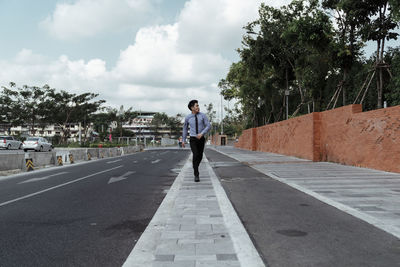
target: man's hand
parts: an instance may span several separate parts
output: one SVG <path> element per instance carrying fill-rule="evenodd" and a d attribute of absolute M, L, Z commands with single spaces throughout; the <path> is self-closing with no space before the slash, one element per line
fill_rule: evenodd
<path fill-rule="evenodd" d="M 201 133 L 197 135 L 197 139 L 201 139 L 203 135 Z"/>

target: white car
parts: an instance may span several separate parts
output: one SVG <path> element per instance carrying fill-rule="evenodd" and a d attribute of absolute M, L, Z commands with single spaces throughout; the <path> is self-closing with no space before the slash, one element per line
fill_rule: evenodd
<path fill-rule="evenodd" d="M 23 143 L 23 148 L 26 153 L 27 150 L 42 151 L 40 152 L 47 151 L 51 151 L 53 147 L 51 146 L 53 145 L 44 138 L 40 137 L 28 137 Z"/>
<path fill-rule="evenodd" d="M 17 140 L 13 138 L 15 137 L 9 136 L 0 136 L 0 148 L 9 149 L 21 149 L 22 147 L 22 142 L 21 142 Z"/>

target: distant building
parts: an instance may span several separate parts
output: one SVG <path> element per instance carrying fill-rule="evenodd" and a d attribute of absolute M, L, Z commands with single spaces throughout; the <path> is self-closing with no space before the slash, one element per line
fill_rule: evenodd
<path fill-rule="evenodd" d="M 171 137 L 175 138 L 177 134 L 172 133 L 167 125 L 161 125 L 156 128 L 152 123 L 154 117 L 157 112 L 145 111 L 139 111 L 137 117 L 133 119 L 131 123 L 124 124 L 122 127 L 127 130 L 129 130 L 133 132 L 137 138 L 144 138 L 152 140 L 160 140 L 164 137 Z"/>
<path fill-rule="evenodd" d="M 5 125 L 0 125 L 0 135 L 8 135 L 26 137 L 31 136 L 44 137 L 50 139 L 57 135 L 62 137 L 63 132 L 61 126 L 57 126 L 53 124 L 49 124 L 47 125 L 38 125 L 33 127 L 33 130 L 31 125 L 13 126 L 12 127 Z M 69 141 L 79 141 L 79 123 L 69 123 L 65 127 L 69 128 L 69 135 L 70 133 Z M 88 131 L 88 138 L 92 132 L 91 126 Z M 82 134 L 83 136 L 83 131 Z"/>
<path fill-rule="evenodd" d="M 140 138 L 145 138 L 149 140 L 153 140 L 151 139 L 157 140 L 161 138 L 160 134 L 164 134 L 160 132 L 160 129 L 156 130 L 154 126 L 152 124 L 153 119 L 156 112 L 144 111 L 139 111 L 137 117 L 133 119 L 131 123 L 127 123 L 122 126 L 124 129 L 132 131 L 135 135 L 135 137 Z"/>
<path fill-rule="evenodd" d="M 173 133 L 167 125 L 160 125 L 156 128 L 152 123 L 155 115 L 158 112 L 144 111 L 139 111 L 137 117 L 133 119 L 131 123 L 126 123 L 122 125 L 123 129 L 134 132 L 134 137 L 141 139 L 154 140 L 160 141 L 163 137 L 172 138 L 178 138 L 181 133 Z M 0 125 L 0 135 L 8 135 L 25 137 L 32 136 L 38 136 L 47 138 L 51 140 L 55 136 L 62 136 L 63 132 L 61 126 L 51 124 L 46 125 L 37 125 L 32 130 L 32 125 L 26 125 L 11 127 L 8 125 Z M 68 123 L 65 127 L 69 128 L 69 141 L 75 142 L 79 140 L 79 123 Z M 92 126 L 88 128 L 87 136 L 88 138 L 93 135 L 97 135 Z M 113 122 L 108 126 L 112 130 L 117 129 L 117 122 Z M 84 133 L 82 127 L 82 139 Z"/>

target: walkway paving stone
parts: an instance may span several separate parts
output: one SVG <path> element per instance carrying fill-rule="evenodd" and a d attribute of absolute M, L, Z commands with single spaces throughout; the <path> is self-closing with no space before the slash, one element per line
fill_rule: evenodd
<path fill-rule="evenodd" d="M 200 170 L 201 175 L 199 183 L 195 183 L 190 169 L 184 170 L 183 182 L 166 226 L 177 230 L 170 231 L 166 229 L 161 236 L 160 242 L 156 249 L 156 266 L 163 266 L 162 262 L 169 260 L 168 266 L 181 266 L 182 262 L 196 262 L 196 266 L 213 266 L 220 261 L 226 261 L 224 266 L 238 266 L 238 261 L 234 247 L 224 223 L 214 189 L 211 182 L 211 178 L 207 175 L 208 171 L 201 165 Z M 221 240 L 227 240 L 224 242 L 217 242 Z M 172 239 L 175 242 L 168 242 Z M 214 224 L 219 226 L 212 227 Z"/>
<path fill-rule="evenodd" d="M 180 266 L 189 267 L 210 266 L 215 267 L 264 266 L 263 263 L 229 201 L 209 163 L 205 157 L 200 167 L 200 182 L 195 183 L 191 166 L 191 158 L 189 158 L 154 217 L 123 266 L 131 266 L 176 267 Z M 233 233 L 236 239 L 232 238 Z"/>

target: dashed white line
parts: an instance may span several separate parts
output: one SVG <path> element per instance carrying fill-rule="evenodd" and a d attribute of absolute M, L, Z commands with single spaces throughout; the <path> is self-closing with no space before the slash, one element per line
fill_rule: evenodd
<path fill-rule="evenodd" d="M 26 199 L 52 190 L 58 188 L 77 182 L 94 176 L 100 174 L 117 169 L 123 167 L 123 165 L 121 165 L 116 167 L 105 170 L 82 177 L 59 185 L 42 190 L 34 193 L 30 194 L 11 200 L 1 203 L 0 202 L 0 207 L 16 202 L 20 200 Z"/>
<path fill-rule="evenodd" d="M 42 177 L 36 178 L 32 178 L 25 181 L 23 181 L 17 184 L 21 184 L 26 183 L 39 181 L 48 179 L 52 177 L 65 174 L 69 173 L 67 172 L 61 172 L 59 173 L 58 173 Z"/>
<path fill-rule="evenodd" d="M 117 160 L 105 162 L 108 164 L 114 163 L 117 162 L 122 161 L 122 159 L 119 159 Z"/>
<path fill-rule="evenodd" d="M 153 164 L 157 163 L 161 161 L 161 159 L 158 159 L 151 162 Z"/>

